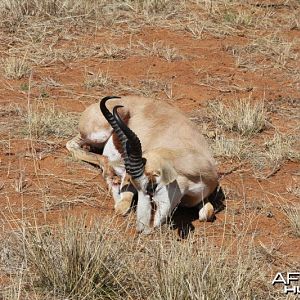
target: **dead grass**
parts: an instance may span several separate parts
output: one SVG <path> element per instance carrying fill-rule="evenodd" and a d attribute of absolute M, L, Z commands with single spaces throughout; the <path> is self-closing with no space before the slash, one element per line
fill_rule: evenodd
<path fill-rule="evenodd" d="M 258 172 L 257 177 L 262 178 L 267 178 L 275 174 L 281 167 L 285 161 L 293 161 L 297 162 L 300 161 L 300 152 L 293 148 L 296 141 L 297 137 L 292 135 L 284 135 L 278 132 L 277 131 L 271 139 L 265 139 L 264 144 L 259 147 L 253 146 L 252 151 L 248 153 L 247 157 L 251 163 Z"/>
<path fill-rule="evenodd" d="M 160 80 L 153 78 L 147 78 L 139 81 L 137 85 L 131 82 L 129 82 L 126 84 L 119 84 L 118 89 L 119 87 L 120 92 L 125 93 L 141 95 L 147 97 L 165 99 L 173 100 L 173 85 L 172 81 L 166 81 Z"/>
<path fill-rule="evenodd" d="M 217 135 L 211 144 L 211 146 L 215 156 L 218 157 L 231 158 L 235 158 L 240 160 L 244 158 L 246 154 L 246 148 L 247 146 L 245 141 L 243 140 L 229 138 L 225 136 L 219 135 Z"/>
<path fill-rule="evenodd" d="M 4 73 L 5 77 L 9 79 L 20 79 L 28 75 L 29 75 L 30 71 L 31 71 L 31 67 L 30 65 L 25 58 L 12 57 L 8 57 L 8 58 L 2 60 L 2 66 Z"/>
<path fill-rule="evenodd" d="M 292 41 L 288 41 L 283 38 L 277 33 L 274 33 L 266 36 L 256 38 L 251 41 L 248 45 L 231 48 L 229 49 L 235 57 L 237 67 L 241 68 L 245 68 L 253 71 L 261 69 L 266 69 L 272 67 L 281 69 L 290 68 L 290 62 L 295 61 L 298 56 L 295 50 L 296 40 Z"/>
<path fill-rule="evenodd" d="M 82 298 L 94 299 L 95 297 L 104 298 L 108 298 L 126 295 L 124 286 L 127 285 L 128 270 L 126 264 L 127 257 L 124 250 L 131 246 L 126 243 L 126 239 L 119 240 L 118 244 L 112 229 L 93 225 L 89 225 L 83 220 L 80 221 L 70 220 L 67 224 L 60 227 L 58 232 L 49 231 L 43 232 L 37 230 L 28 232 L 28 238 L 24 241 L 29 262 L 33 265 L 39 277 L 40 283 L 43 287 L 50 290 L 54 290 L 56 294 L 67 295 L 71 298 L 84 299 Z"/>
<path fill-rule="evenodd" d="M 11 285 L 2 291 L 3 299 L 13 299 L 6 295 L 18 294 L 23 299 L 30 299 L 24 296 L 34 294 L 36 299 L 45 299 L 43 295 L 48 295 L 52 299 L 160 299 L 233 299 L 251 299 L 263 296 L 268 298 L 270 294 L 262 263 L 257 269 L 256 252 L 251 239 L 241 234 L 242 239 L 232 240 L 232 246 L 213 247 L 213 239 L 200 240 L 192 237 L 183 242 L 177 240 L 172 233 L 156 232 L 156 239 L 148 237 L 133 239 L 121 233 L 120 228 L 116 229 L 114 222 L 91 223 L 85 218 L 81 219 L 67 218 L 63 224 L 54 226 L 34 227 L 21 225 L 10 237 L 11 243 L 6 243 L 6 251 L 17 258 L 10 266 L 16 270 L 22 270 L 23 277 L 18 276 L 19 271 L 15 271 L 11 281 Z M 3 264 L 8 261 L 8 256 L 1 256 Z M 3 243 L 0 247 L 0 253 L 3 253 Z"/>
<path fill-rule="evenodd" d="M 201 39 L 205 36 L 209 34 L 219 38 L 229 35 L 233 34 L 235 32 L 234 28 L 220 24 L 214 20 L 205 17 L 200 15 L 191 15 L 184 28 L 187 32 L 191 33 L 192 37 L 196 39 Z"/>
<path fill-rule="evenodd" d="M 299 238 L 300 236 L 300 207 L 298 206 L 285 206 L 284 208 L 283 206 L 283 211 L 287 219 L 288 220 L 292 230 L 292 232 L 295 236 Z"/>
<path fill-rule="evenodd" d="M 39 104 L 36 106 L 31 106 L 27 112 L 23 115 L 24 125 L 21 129 L 21 134 L 26 135 L 24 136 L 40 139 L 46 139 L 52 136 L 62 138 L 69 137 L 75 134 L 77 126 L 78 120 L 77 114 L 68 113 L 61 111 L 57 109 L 53 106 L 47 106 L 43 104 Z"/>
<path fill-rule="evenodd" d="M 85 77 L 84 84 L 85 87 L 89 89 L 90 88 L 95 88 L 93 87 L 102 88 L 106 88 L 113 85 L 114 82 L 112 78 L 106 73 L 99 71 L 98 73 L 88 72 L 87 73 Z"/>
<path fill-rule="evenodd" d="M 205 1 L 194 1 L 198 8 L 198 10 L 190 14 L 184 27 L 185 30 L 191 33 L 194 38 L 201 39 L 208 35 L 211 35 L 219 38 L 230 35 L 243 35 L 258 30 L 267 30 L 268 28 L 272 28 L 277 24 L 279 19 L 282 21 L 281 15 L 276 14 L 272 8 L 260 7 L 248 2 L 234 1 Z M 290 23 L 291 21 L 287 19 L 286 23 Z"/>
<path fill-rule="evenodd" d="M 200 123 L 208 122 L 211 127 L 220 126 L 220 131 L 214 130 L 211 140 L 215 155 L 230 164 L 232 159 L 253 161 L 253 168 L 238 168 L 238 175 L 224 179 L 229 195 L 228 209 L 237 213 L 221 215 L 213 225 L 199 224 L 189 238 L 183 241 L 171 232 L 156 232 L 151 236 L 132 236 L 124 230 L 133 224 L 121 226 L 101 220 L 102 224 L 91 224 L 85 219 L 69 219 L 62 225 L 40 227 L 21 224 L 19 229 L 8 233 L 12 240 L 0 239 L 0 298 L 5 300 L 26 299 L 88 299 L 285 299 L 282 295 L 276 293 L 271 285 L 270 270 L 265 268 L 265 261 L 271 268 L 287 266 L 287 257 L 278 263 L 279 252 L 268 243 L 263 247 L 264 254 L 258 256 L 251 237 L 252 233 L 259 239 L 266 233 L 269 220 L 277 216 L 275 209 L 256 231 L 246 224 L 250 211 L 263 216 L 270 206 L 256 189 L 257 202 L 250 205 L 254 192 L 250 179 L 257 167 L 270 170 L 264 178 L 273 174 L 287 160 L 299 161 L 299 153 L 293 150 L 293 142 L 297 137 L 289 131 L 264 140 L 271 130 L 259 134 L 266 126 L 267 112 L 262 100 L 257 104 L 249 100 L 236 100 L 229 95 L 236 93 L 248 93 L 254 85 L 254 97 L 263 97 L 260 87 L 255 85 L 262 77 L 249 71 L 270 69 L 272 95 L 267 93 L 267 99 L 278 96 L 277 89 L 286 83 L 275 76 L 272 68 L 290 71 L 287 86 L 296 90 L 299 80 L 297 39 L 291 40 L 299 28 L 299 1 L 285 1 L 280 9 L 251 1 L 209 0 L 181 1 L 159 0 L 103 0 L 99 1 L 89 0 L 5 0 L 0 2 L 1 51 L 3 57 L 22 58 L 26 52 L 26 60 L 15 62 L 3 59 L 2 68 L 7 78 L 18 79 L 26 76 L 35 68 L 33 80 L 40 81 L 41 76 L 54 76 L 58 81 L 48 77 L 39 85 L 23 83 L 19 91 L 20 83 L 6 80 L 1 88 L 4 96 L 12 94 L 11 101 L 18 101 L 22 108 L 0 105 L 0 131 L 7 139 L 0 142 L 0 162 L 3 180 L 0 184 L 1 195 L 5 198 L 3 204 L 1 227 L 6 226 L 7 201 L 12 203 L 10 210 L 13 214 L 41 213 L 48 220 L 56 220 L 57 215 L 84 209 L 98 210 L 104 208 L 101 196 L 109 191 L 102 191 L 102 181 L 95 184 L 96 171 L 88 178 L 71 163 L 58 164 L 53 172 L 69 169 L 58 176 L 49 173 L 52 168 L 46 160 L 41 160 L 35 171 L 31 168 L 34 158 L 49 155 L 62 156 L 58 150 L 62 143 L 50 143 L 53 137 L 63 138 L 73 136 L 77 126 L 78 115 L 64 112 L 52 105 L 52 97 L 70 96 L 86 105 L 109 87 L 119 93 L 128 93 L 160 98 L 176 99 L 181 92 L 185 93 L 178 105 L 186 110 L 199 107 L 204 99 L 212 99 L 217 94 L 227 100 L 226 105 L 214 102 L 209 107 L 215 123 L 205 114 Z M 117 83 L 104 70 L 118 71 L 118 60 L 124 60 L 133 55 L 153 57 L 164 65 L 142 70 L 139 63 L 135 80 L 122 87 L 123 77 Z M 27 137 L 40 140 L 34 142 L 35 153 L 23 153 L 23 144 L 10 135 L 17 130 Z M 292 127 L 297 120 L 295 107 L 282 98 L 287 109 L 268 112 L 281 119 L 283 111 L 291 120 L 285 128 Z M 299 207 L 288 207 L 286 216 L 295 236 L 299 237 Z M 39 99 L 29 99 L 34 103 L 24 113 L 24 92 L 29 92 L 32 97 L 39 93 Z M 208 63 L 202 55 L 211 45 L 216 53 L 216 60 Z M 200 79 L 193 75 L 193 68 L 205 68 L 207 62 L 210 69 Z M 209 93 L 200 94 L 198 85 L 191 93 L 188 84 L 196 83 L 209 88 Z M 151 60 L 139 57 L 122 62 L 122 70 L 130 69 L 132 61 Z M 235 47 L 227 47 L 237 62 L 222 56 L 226 43 Z M 87 72 L 80 78 L 82 64 L 93 65 L 94 72 Z M 291 198 L 299 195 L 299 186 L 293 186 L 288 191 Z M 176 61 L 184 59 L 181 50 L 189 57 L 183 69 Z M 71 72 L 77 83 L 68 84 L 64 77 Z M 280 219 L 276 231 L 284 230 L 288 222 Z M 275 184 L 263 194 L 276 194 L 278 190 Z M 270 238 L 281 242 L 281 238 L 271 232 Z M 295 104 L 299 98 L 294 91 L 291 95 Z M 271 184 L 260 180 L 263 189 Z M 174 93 L 172 80 L 174 73 L 176 88 Z M 263 76 L 268 86 L 269 79 L 264 72 Z M 245 192 L 248 196 L 241 200 L 240 194 Z M 97 71 L 100 65 L 104 66 L 103 73 Z M 191 38 L 207 39 L 201 43 Z M 26 201 L 24 208 L 19 206 L 20 201 Z M 244 205 L 248 210 L 241 217 Z M 245 69 L 236 72 L 235 66 Z M 196 51 L 199 56 L 188 56 Z M 183 37 L 184 42 L 179 41 L 179 35 Z M 82 83 L 87 89 L 82 92 Z M 136 38 L 144 40 L 140 44 Z"/>
<path fill-rule="evenodd" d="M 143 54 L 141 55 L 150 56 L 156 56 L 164 59 L 169 62 L 178 61 L 176 60 L 181 60 L 185 57 L 183 55 L 179 54 L 178 50 L 174 47 L 165 44 L 164 42 L 160 41 L 154 42 L 150 45 L 146 44 L 141 41 L 139 41 L 137 45 L 138 49 L 137 52 Z"/>
<path fill-rule="evenodd" d="M 215 74 L 211 74 L 211 72 L 207 70 L 200 69 L 196 69 L 195 72 L 199 79 L 197 82 L 198 85 L 207 87 L 213 90 L 224 93 L 232 93 L 245 92 L 249 92 L 253 90 L 253 87 L 243 80 L 239 78 L 234 78 L 234 81 L 231 75 L 227 76 Z"/>
<path fill-rule="evenodd" d="M 18 116 L 22 115 L 23 111 L 18 104 L 14 103 L 9 103 L 9 104 L 5 106 L 1 106 L 0 111 L 0 117 L 11 117 Z"/>
<path fill-rule="evenodd" d="M 291 135 L 284 135 L 277 132 L 276 132 L 272 139 L 265 142 L 264 147 L 265 145 L 265 154 L 269 160 L 272 164 L 279 164 L 286 160 L 299 161 L 300 159 L 300 153 L 297 151 L 293 149 L 293 145 L 295 142 L 297 138 Z"/>
<path fill-rule="evenodd" d="M 253 103 L 248 99 L 238 99 L 230 106 L 226 106 L 220 102 L 209 102 L 209 109 L 213 117 L 218 124 L 227 130 L 237 132 L 243 136 L 250 136 L 262 131 L 266 125 L 266 111 L 264 107 L 264 101 Z"/>
<path fill-rule="evenodd" d="M 295 184 L 293 184 L 287 187 L 287 192 L 299 198 L 300 198 L 300 183 L 299 185 Z"/>
<path fill-rule="evenodd" d="M 100 54 L 99 57 L 105 59 L 118 59 L 118 60 L 122 59 L 126 59 L 129 55 L 130 49 L 126 47 L 119 46 L 115 44 L 111 43 L 109 43 L 101 46 L 100 50 Z"/>
<path fill-rule="evenodd" d="M 156 79 L 146 79 L 140 81 L 140 86 L 139 88 L 143 96 L 152 97 L 157 96 L 161 93 L 162 93 L 170 99 L 172 98 L 172 83 L 170 82 L 160 81 Z"/>
<path fill-rule="evenodd" d="M 245 299 L 249 299 L 253 297 L 250 286 L 251 284 L 254 291 L 255 282 L 254 278 L 261 277 L 251 264 L 255 261 L 252 251 L 252 246 L 247 243 L 249 250 L 243 253 L 238 246 L 237 260 L 231 261 L 231 249 L 223 249 L 219 252 L 212 249 L 212 245 L 206 244 L 198 245 L 194 247 L 193 243 L 189 243 L 174 245 L 170 248 L 165 248 L 163 243 L 149 250 L 155 253 L 156 261 L 154 275 L 152 278 L 152 285 L 154 288 L 154 299 L 228 299 L 238 297 Z M 240 278 L 236 281 L 231 279 Z M 259 291 L 256 288 L 257 296 Z"/>
<path fill-rule="evenodd" d="M 0 12 L 2 16 L 7 19 L 22 20 L 26 16 L 30 16 L 45 17 L 49 16 L 60 17 L 72 17 L 72 21 L 78 19 L 93 20 L 102 24 L 110 25 L 115 22 L 114 19 L 122 18 L 123 19 L 132 19 L 138 15 L 141 18 L 149 22 L 159 19 L 167 19 L 171 18 L 179 12 L 183 5 L 179 5 L 169 0 L 146 0 L 142 1 L 132 0 L 128 0 L 120 2 L 116 0 L 112 1 L 102 0 L 104 1 L 94 1 L 90 0 L 86 1 L 78 0 L 70 0 L 60 1 L 52 0 L 48 1 L 44 0 L 39 1 L 25 0 L 4 0 L 0 6 Z"/>

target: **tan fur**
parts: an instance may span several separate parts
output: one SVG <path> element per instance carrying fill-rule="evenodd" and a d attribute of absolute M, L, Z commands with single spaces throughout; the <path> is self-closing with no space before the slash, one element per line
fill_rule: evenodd
<path fill-rule="evenodd" d="M 102 169 L 106 169 L 107 167 L 108 161 L 106 157 L 95 153 L 90 152 L 83 148 L 82 147 L 86 145 L 87 141 L 81 138 L 79 134 L 76 136 L 71 140 L 67 142 L 66 147 L 68 150 L 73 156 L 76 159 L 91 163 L 97 165 Z"/>
<path fill-rule="evenodd" d="M 112 99 L 107 102 L 107 106 L 110 112 L 115 105 L 122 105 L 125 107 L 120 110 L 122 116 L 131 116 L 125 121 L 128 121 L 128 126 L 134 131 L 141 141 L 143 152 L 143 156 L 148 160 L 145 169 L 145 174 L 156 176 L 160 176 L 163 183 L 167 184 L 173 181 L 179 176 L 181 185 L 188 187 L 191 182 L 197 182 L 201 179 L 209 188 L 211 194 L 218 184 L 217 175 L 214 161 L 204 138 L 196 127 L 183 113 L 173 106 L 163 101 L 159 101 L 137 96 L 126 96 L 119 99 Z M 100 111 L 99 103 L 95 103 L 88 107 L 83 113 L 80 120 L 79 127 L 81 145 L 85 143 L 96 144 L 100 146 L 104 145 L 105 141 L 94 141 L 89 139 L 90 132 L 98 132 L 104 129 L 108 132 L 112 132 L 112 130 Z M 97 155 L 84 154 L 77 149 L 71 150 L 67 147 L 77 158 L 92 162 L 96 161 L 107 166 L 107 164 Z M 187 206 L 193 205 L 193 199 L 185 199 Z M 127 210 L 120 207 L 121 212 Z"/>
<path fill-rule="evenodd" d="M 131 206 L 132 200 L 132 193 L 127 192 L 123 192 L 122 195 L 122 201 L 116 204 L 115 206 L 115 210 L 117 214 L 124 216 L 128 213 Z"/>

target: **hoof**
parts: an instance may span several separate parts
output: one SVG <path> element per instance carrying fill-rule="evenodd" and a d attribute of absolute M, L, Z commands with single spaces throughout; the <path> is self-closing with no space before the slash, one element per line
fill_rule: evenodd
<path fill-rule="evenodd" d="M 211 203 L 209 202 L 208 202 L 200 209 L 199 214 L 199 220 L 202 221 L 206 221 L 211 222 L 215 220 L 215 216 L 214 209 Z"/>

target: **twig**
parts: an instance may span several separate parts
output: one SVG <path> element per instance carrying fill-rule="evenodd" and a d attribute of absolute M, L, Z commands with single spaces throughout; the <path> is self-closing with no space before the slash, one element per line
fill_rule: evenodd
<path fill-rule="evenodd" d="M 219 180 L 223 179 L 226 176 L 236 171 L 242 166 L 246 163 L 244 162 L 241 163 L 227 171 L 223 172 L 219 172 Z"/>

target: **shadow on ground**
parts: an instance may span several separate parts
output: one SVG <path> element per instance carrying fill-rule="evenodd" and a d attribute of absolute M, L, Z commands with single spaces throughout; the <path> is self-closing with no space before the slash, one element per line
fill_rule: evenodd
<path fill-rule="evenodd" d="M 190 232 L 194 231 L 195 226 L 191 223 L 199 219 L 199 211 L 202 206 L 202 204 L 195 207 L 190 208 L 181 206 L 178 206 L 174 212 L 171 219 L 172 229 L 178 231 L 179 237 L 184 239 L 187 238 Z M 225 196 L 223 191 L 220 186 L 208 197 L 208 201 L 210 201 L 214 208 L 215 213 L 222 211 L 225 207 Z M 215 221 L 216 215 L 212 220 L 208 220 L 211 222 Z"/>

